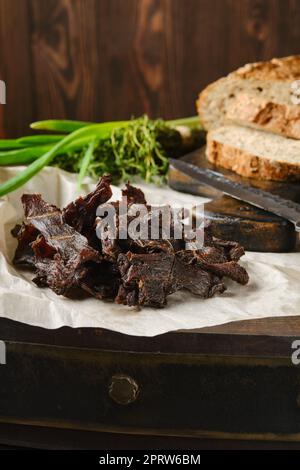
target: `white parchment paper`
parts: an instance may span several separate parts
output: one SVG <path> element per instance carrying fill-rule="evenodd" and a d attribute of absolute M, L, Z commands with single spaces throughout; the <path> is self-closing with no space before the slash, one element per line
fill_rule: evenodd
<path fill-rule="evenodd" d="M 241 286 L 229 280 L 225 281 L 229 289 L 225 293 L 206 300 L 200 299 L 188 293 L 176 293 L 169 297 L 168 306 L 160 310 L 145 308 L 140 310 L 93 299 L 78 300 L 74 301 L 58 296 L 48 289 L 39 289 L 31 282 L 32 274 L 17 270 L 12 266 L 11 261 L 16 244 L 10 233 L 11 228 L 22 219 L 23 214 L 20 198 L 24 192 L 40 192 L 47 201 L 62 207 L 76 197 L 76 176 L 54 168 L 46 168 L 23 187 L 0 200 L 0 316 L 32 325 L 53 329 L 63 326 L 78 327 L 100 327 L 132 335 L 145 336 L 153 336 L 174 330 L 199 328 L 221 324 L 233 321 L 267 317 L 300 315 L 300 253 L 278 254 L 249 252 L 241 259 L 241 263 L 247 270 L 251 279 L 247 286 Z M 149 203 L 193 204 L 204 202 L 204 198 L 183 194 L 167 188 L 159 188 L 149 185 L 139 184 L 145 192 Z M 14 175 L 21 168 L 1 168 L 0 175 L 1 182 Z M 92 188 L 94 184 L 86 184 L 83 193 Z M 113 194 L 118 198 L 120 191 L 116 187 Z"/>

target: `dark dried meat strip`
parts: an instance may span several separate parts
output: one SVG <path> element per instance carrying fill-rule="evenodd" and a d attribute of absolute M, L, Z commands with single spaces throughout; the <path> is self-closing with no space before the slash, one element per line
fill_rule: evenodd
<path fill-rule="evenodd" d="M 133 186 L 129 183 L 126 183 L 126 188 L 122 190 L 122 197 L 126 196 L 128 205 L 135 204 L 141 204 L 146 205 L 147 203 L 145 197 L 145 196 L 142 190 Z"/>
<path fill-rule="evenodd" d="M 122 280 L 122 285 L 115 302 L 131 306 L 134 305 L 142 305 L 156 307 L 156 308 L 165 306 L 168 289 L 168 283 L 174 260 L 174 255 L 166 253 L 162 254 L 155 253 L 153 254 L 135 254 L 130 252 L 126 254 L 120 254 L 118 258 L 118 264 Z"/>
<path fill-rule="evenodd" d="M 223 259 L 223 256 L 219 255 L 220 251 L 216 248 L 211 248 L 209 252 L 207 252 L 200 250 L 193 251 L 191 250 L 184 250 L 176 254 L 177 258 L 183 261 L 185 265 L 194 265 L 198 269 L 202 269 L 213 273 L 221 278 L 225 276 L 228 277 L 237 282 L 244 285 L 249 281 L 249 276 L 245 269 L 241 266 L 235 261 L 228 261 Z"/>
<path fill-rule="evenodd" d="M 111 180 L 110 176 L 103 176 L 99 181 L 94 191 L 93 191 L 84 197 L 81 196 L 64 208 L 62 212 L 65 222 L 87 238 L 88 240 L 95 235 L 95 221 L 97 208 L 108 201 L 112 195 L 112 191 L 110 186 Z"/>
<path fill-rule="evenodd" d="M 34 253 L 31 244 L 36 238 L 39 232 L 30 224 L 23 224 L 21 225 L 16 225 L 12 232 L 11 232 L 14 237 L 17 238 L 18 244 L 14 255 L 13 262 L 16 266 L 25 267 L 23 268 L 33 269 L 35 268 L 34 257 Z"/>
<path fill-rule="evenodd" d="M 208 223 L 205 228 L 204 235 L 204 246 L 210 246 L 221 249 L 229 262 L 230 260 L 234 261 L 238 261 L 245 253 L 244 249 L 238 242 L 218 239 L 212 235 L 212 230 L 211 225 L 212 224 Z"/>
<path fill-rule="evenodd" d="M 108 261 L 104 260 L 98 264 L 92 263 L 88 269 L 87 275 L 84 277 L 80 283 L 80 286 L 87 292 L 94 297 L 98 299 L 108 299 L 112 300 L 116 297 L 120 284 L 120 275 L 116 265 Z"/>
<path fill-rule="evenodd" d="M 63 211 L 63 216 L 66 223 L 85 236 L 89 239 L 89 244 L 99 249 L 101 245 L 99 241 L 96 237 L 94 225 L 95 223 L 96 211 L 99 205 L 104 203 L 111 197 L 112 193 L 110 186 L 110 176 L 103 176 L 99 181 L 95 189 L 85 197 L 79 197 L 76 201 L 69 204 Z M 34 268 L 34 254 L 31 244 L 37 237 L 40 232 L 29 223 L 18 225 L 12 230 L 12 235 L 18 240 L 18 244 L 13 261 L 14 265 L 30 268 Z M 29 216 L 30 206 L 35 207 L 35 200 L 39 207 L 40 214 L 49 212 L 49 208 L 55 209 L 55 211 L 59 211 L 59 209 L 35 198 L 34 194 L 31 198 L 31 204 L 27 206 L 26 201 L 26 194 L 23 199 L 25 204 L 24 209 L 26 211 L 25 216 Z"/>
<path fill-rule="evenodd" d="M 223 248 L 225 253 L 226 253 L 228 260 L 238 261 L 245 253 L 244 249 L 238 242 L 223 240 L 213 237 L 213 244 L 215 247 L 219 247 Z"/>
<path fill-rule="evenodd" d="M 35 194 L 31 195 L 23 195 L 22 200 L 25 216 L 29 218 L 27 223 L 23 222 L 22 225 L 16 225 L 11 233 L 18 240 L 18 244 L 16 250 L 13 260 L 13 264 L 28 268 L 35 268 L 34 253 L 31 245 L 35 240 L 39 234 L 39 230 L 30 223 L 30 217 L 32 209 L 31 207 L 34 207 L 35 203 L 39 201 L 39 207 L 40 215 L 45 214 L 50 210 L 59 210 L 54 206 L 52 206 L 41 199 L 40 195 Z M 30 198 L 31 203 L 27 205 L 27 200 L 29 201 Z"/>
<path fill-rule="evenodd" d="M 186 289 L 195 295 L 205 298 L 209 298 L 218 293 L 222 293 L 227 289 L 219 276 L 212 272 L 203 268 L 196 264 L 189 263 L 189 259 L 176 253 L 175 260 L 170 279 L 168 293 L 172 293 L 182 289 Z"/>
<path fill-rule="evenodd" d="M 31 245 L 35 255 L 35 265 L 37 269 L 37 282 L 48 286 L 58 294 L 70 297 L 74 297 L 74 290 L 80 289 L 80 283 L 87 275 L 90 261 L 96 263 L 100 262 L 100 256 L 98 252 L 89 246 L 85 237 L 80 234 L 66 223 L 63 218 L 61 212 L 58 208 L 43 201 L 40 195 L 35 194 L 33 195 L 23 195 L 22 200 L 26 217 L 26 222 L 33 226 L 39 233 L 38 237 Z"/>
<path fill-rule="evenodd" d="M 206 298 L 210 297 L 218 292 L 221 293 L 226 289 L 219 277 L 211 272 L 201 269 L 198 265 L 189 263 L 184 257 L 179 257 L 174 253 L 135 254 L 130 252 L 126 254 L 119 254 L 118 263 L 122 280 L 122 284 L 116 299 L 116 303 L 122 303 L 126 305 L 142 305 L 154 307 L 165 307 L 168 295 L 182 289 L 186 289 L 196 295 Z"/>

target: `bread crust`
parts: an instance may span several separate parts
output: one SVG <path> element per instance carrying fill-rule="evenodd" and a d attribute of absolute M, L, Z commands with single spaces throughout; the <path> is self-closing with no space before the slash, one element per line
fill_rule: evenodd
<path fill-rule="evenodd" d="M 215 126 L 206 118 L 207 104 L 212 93 L 225 81 L 233 81 L 238 85 L 239 81 L 250 80 L 256 80 L 268 82 L 272 81 L 274 82 L 291 83 L 300 79 L 300 54 L 282 58 L 275 58 L 270 61 L 247 64 L 228 75 L 210 84 L 200 93 L 196 103 L 197 110 L 201 121 L 205 129 L 208 130 L 223 124 L 227 122 L 227 109 L 220 109 L 220 114 Z M 258 110 L 258 102 L 253 99 L 248 105 L 248 120 L 243 118 L 243 125 L 256 126 L 261 129 L 265 129 L 272 132 L 289 137 L 300 139 L 300 111 L 297 112 L 296 108 L 300 109 L 299 105 L 282 105 L 272 101 L 265 102 Z M 242 121 L 238 116 L 233 120 L 236 122 Z M 235 99 L 236 106 L 238 107 L 238 100 Z M 232 120 L 232 111 L 230 114 L 230 120 Z M 224 111 L 226 115 L 223 116 Z"/>
<path fill-rule="evenodd" d="M 294 55 L 281 58 L 274 58 L 269 61 L 259 62 L 247 64 L 244 66 L 236 70 L 233 74 L 238 76 L 243 79 L 251 79 L 279 81 L 287 82 L 296 80 L 300 78 L 300 55 Z"/>
<path fill-rule="evenodd" d="M 269 180 L 280 181 L 292 180 L 293 181 L 300 181 L 300 165 L 285 162 L 275 161 L 248 153 L 245 151 L 216 141 L 208 135 L 206 151 L 206 156 L 209 161 L 214 164 L 233 171 L 238 174 L 250 178 Z"/>
<path fill-rule="evenodd" d="M 209 125 L 205 118 L 205 112 L 204 110 L 205 106 L 205 102 L 210 92 L 214 90 L 215 87 L 216 89 L 221 82 L 227 78 L 222 77 L 216 81 L 208 85 L 199 95 L 197 100 L 196 101 L 196 108 L 198 112 L 199 117 L 204 129 L 209 130 Z"/>

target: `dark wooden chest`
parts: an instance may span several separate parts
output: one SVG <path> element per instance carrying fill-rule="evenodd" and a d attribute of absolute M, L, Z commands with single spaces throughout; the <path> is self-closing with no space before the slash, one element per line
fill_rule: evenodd
<path fill-rule="evenodd" d="M 246 439 L 282 441 L 300 441 L 300 366 L 293 365 L 291 358 L 293 341 L 300 336 L 300 317 L 291 317 L 253 321 L 247 321 L 194 331 L 170 333 L 152 338 L 127 336 L 98 329 L 74 329 L 46 330 L 0 319 L 0 339 L 5 341 L 7 350 L 6 365 L 0 365 L 0 422 L 60 429 L 87 430 L 148 435 L 187 436 L 216 439 Z"/>

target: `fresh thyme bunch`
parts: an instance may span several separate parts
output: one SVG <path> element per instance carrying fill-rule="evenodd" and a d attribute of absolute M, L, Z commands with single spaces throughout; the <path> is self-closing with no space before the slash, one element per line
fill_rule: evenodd
<path fill-rule="evenodd" d="M 147 181 L 157 181 L 165 177 L 168 165 L 168 156 L 170 156 L 172 146 L 182 148 L 182 139 L 180 134 L 176 129 L 172 129 L 160 120 L 152 121 L 146 115 L 141 118 L 134 120 L 126 127 L 114 129 L 108 139 L 101 140 L 95 150 L 90 167 L 90 174 L 93 176 L 98 176 L 104 173 L 110 173 L 115 181 L 120 180 L 125 180 L 137 174 Z"/>

